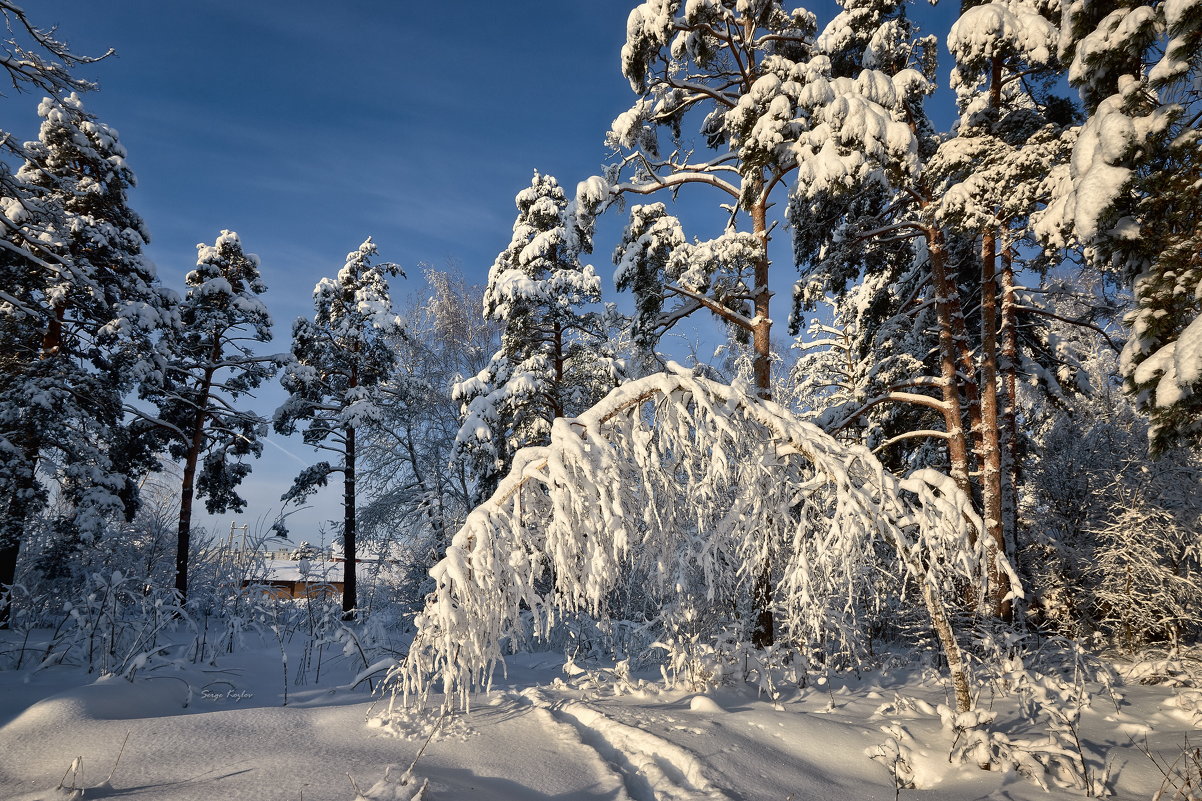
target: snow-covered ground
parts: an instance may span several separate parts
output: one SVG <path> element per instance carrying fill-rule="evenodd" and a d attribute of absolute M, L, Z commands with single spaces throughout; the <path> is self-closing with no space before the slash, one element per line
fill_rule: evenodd
<path fill-rule="evenodd" d="M 603 673 L 564 674 L 562 659 L 546 653 L 511 658 L 507 675 L 467 715 L 394 717 L 386 727 L 366 723 L 386 702 L 361 689 L 337 688 L 350 674 L 346 666 L 326 668 L 321 686 L 290 686 L 284 706 L 280 653 L 273 646 L 226 656 L 217 668 L 192 665 L 140 674 L 133 683 L 117 677 L 96 678 L 74 668 L 0 672 L 0 798 L 25 800 L 72 798 L 60 785 L 86 788 L 83 798 L 290 800 L 406 799 L 426 780 L 425 799 L 558 799 L 562 801 L 879 800 L 898 798 L 889 771 L 865 752 L 894 735 L 910 746 L 919 790 L 901 789 L 900 798 L 939 801 L 990 799 L 1017 801 L 1082 797 L 1077 791 L 1044 791 L 1017 773 L 948 765 L 951 737 L 936 718 L 897 701 L 899 695 L 933 704 L 946 702 L 945 686 L 914 670 L 849 677 L 784 693 L 776 704 L 752 690 L 728 687 L 700 695 L 644 681 L 616 685 Z M 1111 792 L 1120 799 L 1150 798 L 1163 777 L 1134 741 L 1171 760 L 1196 724 L 1197 691 L 1133 684 L 1122 687 L 1120 705 L 1101 695 L 1082 714 L 1080 731 L 1087 747 L 1108 752 Z M 401 778 L 422 749 L 432 725 L 437 729 L 414 769 L 415 779 L 402 787 Z"/>

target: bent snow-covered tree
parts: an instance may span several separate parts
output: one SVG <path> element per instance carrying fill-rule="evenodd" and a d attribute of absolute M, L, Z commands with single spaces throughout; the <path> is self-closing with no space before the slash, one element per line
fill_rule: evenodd
<path fill-rule="evenodd" d="M 773 357 L 769 241 L 784 205 L 778 201 L 791 184 L 850 184 L 875 179 L 884 169 L 900 169 L 914 160 L 915 138 L 905 119 L 905 98 L 913 82 L 910 69 L 897 86 L 891 75 L 869 64 L 853 79 L 838 74 L 844 68 L 815 37 L 817 18 L 804 8 L 788 10 L 778 0 L 751 3 L 740 0 L 647 0 L 630 13 L 621 67 L 638 98 L 633 107 L 615 120 L 607 139 L 623 156 L 604 179 L 595 178 L 580 185 L 575 206 L 581 232 L 591 232 L 592 214 L 622 195 L 675 195 L 684 185 L 717 188 L 727 226 L 717 238 L 691 242 L 666 203 L 631 206 L 628 227 L 615 254 L 618 288 L 630 288 L 636 296 L 635 339 L 646 347 L 687 315 L 707 309 L 727 326 L 734 340 L 750 342 L 753 381 L 760 398 L 771 399 Z M 767 578 L 771 566 L 759 565 L 762 581 L 753 589 L 759 606 L 756 644 L 766 646 L 775 640 Z M 825 219 L 793 215 L 793 227 L 822 226 Z M 682 135 L 687 126 L 696 132 L 697 149 Z"/>
<path fill-rule="evenodd" d="M 1004 557 L 986 554 L 978 517 L 953 481 L 936 471 L 923 469 L 900 481 L 862 447 L 845 445 L 750 390 L 711 382 L 671 363 L 667 372 L 624 384 L 578 418 L 555 420 L 550 445 L 521 450 L 493 496 L 472 513 L 432 573 L 437 585 L 416 621 L 418 632 L 405 662 L 390 675 L 395 700 L 422 698 L 433 687 L 466 704 L 470 692 L 485 686 L 506 648 L 530 635 L 547 636 L 564 617 L 580 612 L 604 618 L 614 592 L 633 585 L 660 614 L 648 624 L 669 641 L 673 614 L 693 609 L 716 629 L 736 629 L 746 643 L 755 620 L 748 588 L 760 579 L 756 565 L 777 565 L 770 576 L 781 644 L 832 660 L 854 661 L 866 651 L 869 611 L 880 602 L 882 572 L 898 587 L 914 583 L 947 657 L 960 710 L 971 706 L 967 677 L 946 610 L 966 583 L 976 588 L 976 598 L 988 598 L 990 577 L 1002 571 L 1018 586 Z"/>

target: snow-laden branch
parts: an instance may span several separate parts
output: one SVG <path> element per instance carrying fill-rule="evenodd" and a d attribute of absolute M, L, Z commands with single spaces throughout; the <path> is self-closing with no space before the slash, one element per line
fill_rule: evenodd
<path fill-rule="evenodd" d="M 624 193 L 645 195 L 691 183 L 700 183 L 712 185 L 724 191 L 738 200 L 741 196 L 740 190 L 732 184 L 706 172 L 679 172 L 668 176 L 655 176 L 653 180 L 647 183 L 621 183 L 612 187 L 611 192 L 615 195 Z"/>
<path fill-rule="evenodd" d="M 1114 341 L 1106 330 L 1095 324 L 1085 320 L 1075 319 L 1062 316 L 1043 308 L 1026 305 L 1016 305 L 1015 310 L 1019 311 L 1034 314 L 1061 321 L 1074 326 L 1090 329 L 1102 336 L 1112 350 L 1116 353 L 1122 352 L 1123 348 Z"/>
<path fill-rule="evenodd" d="M 874 453 L 878 453 L 892 445 L 905 440 L 917 438 L 925 438 L 948 439 L 950 436 L 947 432 L 933 429 L 921 429 L 917 430 L 912 430 L 889 438 L 872 449 Z"/>
<path fill-rule="evenodd" d="M 707 296 L 677 284 L 665 283 L 665 291 L 685 297 L 695 302 L 698 306 L 706 308 L 725 321 L 739 326 L 749 331 L 754 330 L 755 321 L 720 303 Z"/>
<path fill-rule="evenodd" d="M 852 412 L 845 415 L 842 420 L 831 429 L 832 433 L 838 433 L 848 426 L 858 417 L 876 406 L 890 402 L 899 402 L 928 407 L 941 413 L 946 409 L 946 403 L 939 399 L 926 395 L 896 391 L 891 391 L 875 397 L 863 403 Z"/>

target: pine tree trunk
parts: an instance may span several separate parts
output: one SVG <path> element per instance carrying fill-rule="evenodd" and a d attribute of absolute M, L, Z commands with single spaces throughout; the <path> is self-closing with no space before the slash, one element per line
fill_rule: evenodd
<path fill-rule="evenodd" d="M 555 378 L 553 395 L 551 399 L 553 419 L 566 416 L 563 402 L 563 385 L 565 374 L 565 359 L 563 343 L 564 329 L 557 319 L 553 325 L 553 349 L 554 353 L 553 364 Z M 548 438 L 550 433 L 548 428 Z"/>
<path fill-rule="evenodd" d="M 981 442 L 982 504 L 987 534 L 1001 554 L 1008 556 L 1004 524 L 1002 455 L 998 389 L 999 323 L 999 299 L 997 229 L 989 226 L 982 235 L 981 260 L 981 336 L 980 378 L 982 433 Z M 990 573 L 994 586 L 994 614 L 1003 619 L 1011 620 L 1013 611 L 1012 602 L 1005 599 L 1011 590 L 1008 576 L 991 565 Z M 1001 56 L 994 56 L 990 71 L 989 106 L 1000 110 L 1003 64 Z"/>
<path fill-rule="evenodd" d="M 996 230 L 989 227 L 982 236 L 981 256 L 981 344 L 979 389 L 981 394 L 982 439 L 981 472 L 982 507 L 986 534 L 1000 554 L 1006 554 L 1006 542 L 1003 525 L 1002 454 L 1000 436 L 998 381 L 999 330 L 998 307 L 997 254 Z M 1009 621 L 1012 614 L 1012 604 L 1006 597 L 1010 591 L 1008 576 L 990 564 L 989 573 L 993 591 L 994 614 Z"/>
<path fill-rule="evenodd" d="M 42 342 L 40 358 L 45 359 L 50 358 L 58 354 L 62 345 L 62 336 L 64 324 L 66 307 L 62 305 L 53 306 L 53 311 Z"/>
<path fill-rule="evenodd" d="M 970 498 L 976 498 L 971 478 L 973 449 L 963 428 L 964 411 L 966 406 L 974 435 L 975 451 L 978 455 L 982 430 L 979 397 L 976 387 L 970 377 L 976 374 L 975 363 L 968 344 L 967 332 L 958 291 L 947 269 L 946 254 L 941 231 L 933 226 L 926 233 L 936 292 L 939 300 L 936 304 L 945 408 L 945 422 L 949 435 L 948 444 L 951 476 L 960 490 Z M 977 587 L 966 586 L 964 590 L 965 604 L 974 607 L 979 596 Z M 969 539 L 974 545 L 977 540 L 974 532 Z M 957 373 L 957 355 L 962 368 Z"/>
<path fill-rule="evenodd" d="M 1005 496 L 1003 525 L 1006 538 L 1007 553 L 1016 557 L 1018 553 L 1018 489 L 1021 478 L 1021 463 L 1020 440 L 1017 419 L 1018 391 L 1018 355 L 1017 310 L 1012 252 L 1008 246 L 1001 253 L 1001 273 L 1002 289 L 1001 312 L 1002 356 L 1000 364 L 1006 396 L 1006 401 L 1002 417 L 1003 432 L 1005 437 L 1004 484 Z"/>
<path fill-rule="evenodd" d="M 963 406 L 956 366 L 957 345 L 954 330 L 953 315 L 958 312 L 958 307 L 953 308 L 953 289 L 947 274 L 946 257 L 941 231 L 933 227 L 925 230 L 927 245 L 937 297 L 936 309 L 945 424 L 951 476 L 961 491 L 972 498 L 968 441 L 963 425 Z"/>
<path fill-rule="evenodd" d="M 0 532 L 0 588 L 11 587 L 15 582 L 16 567 L 21 541 L 14 536 L 10 522 L 6 520 L 4 530 Z M 0 600 L 0 629 L 6 629 L 10 627 L 11 612 L 11 601 L 6 597 Z"/>
<path fill-rule="evenodd" d="M 42 440 L 37 431 L 32 425 L 28 424 L 18 441 L 23 440 L 21 464 L 17 467 L 15 479 L 3 518 L 0 522 L 0 592 L 14 584 L 16 579 L 16 568 L 27 525 L 34 506 L 34 500 L 37 490 L 37 468 L 42 446 Z M 0 629 L 9 628 L 12 614 L 11 597 L 8 602 L 0 602 Z"/>
<path fill-rule="evenodd" d="M 771 330 L 769 278 L 768 233 L 766 220 L 767 200 L 763 193 L 762 180 L 758 180 L 754 190 L 757 199 L 751 210 L 754 233 L 761 243 L 761 253 L 754 266 L 754 326 L 752 331 L 753 347 L 753 370 L 755 386 L 758 397 L 764 400 L 771 400 Z M 758 571 L 754 591 L 755 622 L 752 634 L 752 644 L 759 649 L 774 645 L 774 635 L 772 569 L 772 558 L 768 555 Z"/>
<path fill-rule="evenodd" d="M 189 559 L 191 543 L 190 534 L 196 465 L 199 449 L 194 436 L 192 445 L 185 461 L 180 502 L 180 513 L 177 531 L 175 586 L 181 605 L 187 601 Z"/>
<path fill-rule="evenodd" d="M 181 604 L 186 602 L 188 595 L 188 573 L 191 543 L 190 538 L 192 512 L 195 493 L 195 478 L 200 454 L 203 448 L 205 425 L 214 372 L 214 368 L 208 367 L 203 374 L 193 419 L 188 448 L 185 458 L 182 481 L 179 520 L 177 532 L 177 543 L 175 585 Z M 220 343 L 215 337 L 210 352 L 210 364 L 214 364 L 220 355 Z"/>
<path fill-rule="evenodd" d="M 352 427 L 347 427 L 344 471 L 344 566 L 343 620 L 354 620 L 357 604 L 356 558 L 357 554 L 356 543 L 356 430 Z"/>

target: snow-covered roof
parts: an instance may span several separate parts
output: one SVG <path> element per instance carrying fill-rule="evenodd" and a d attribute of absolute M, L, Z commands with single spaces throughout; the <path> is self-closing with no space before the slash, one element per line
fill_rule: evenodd
<path fill-rule="evenodd" d="M 310 560 L 265 559 L 266 573 L 260 578 L 271 581 L 301 581 L 305 580 L 317 582 L 326 581 L 342 581 L 343 577 L 342 563 Z"/>

